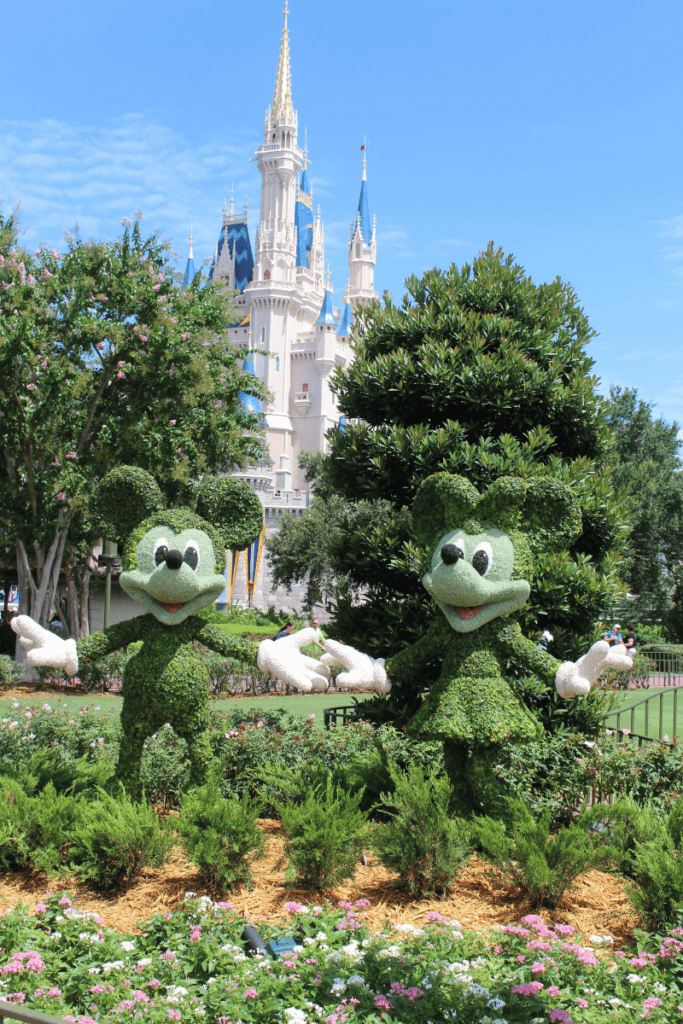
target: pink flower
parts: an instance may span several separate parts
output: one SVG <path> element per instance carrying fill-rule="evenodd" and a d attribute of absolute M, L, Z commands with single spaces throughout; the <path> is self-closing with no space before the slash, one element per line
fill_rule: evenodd
<path fill-rule="evenodd" d="M 301 912 L 305 909 L 304 906 L 294 901 L 290 901 L 285 904 L 285 910 L 291 913 L 297 913 Z"/>
<path fill-rule="evenodd" d="M 253 988 L 247 988 L 244 993 L 245 997 L 251 999 L 258 999 L 258 992 Z"/>
<path fill-rule="evenodd" d="M 73 451 L 69 451 L 68 453 L 67 451 L 65 458 L 67 459 L 76 460 L 77 458 L 77 453 Z"/>
<path fill-rule="evenodd" d="M 152 979 L 147 983 L 149 987 L 151 987 L 154 989 L 158 988 L 161 986 L 161 982 L 157 979 Z"/>
<path fill-rule="evenodd" d="M 126 375 L 121 371 L 118 371 L 117 375 L 117 379 L 125 379 Z"/>
<path fill-rule="evenodd" d="M 66 497 L 66 493 L 62 491 L 57 493 L 57 500 L 61 502 L 65 501 Z"/>
<path fill-rule="evenodd" d="M 169 421 L 170 425 L 176 425 L 176 419 L 172 419 L 170 420 Z"/>
<path fill-rule="evenodd" d="M 548 994 L 553 997 L 559 997 L 561 994 L 561 990 L 556 986 L 550 986 L 547 990 Z"/>
<path fill-rule="evenodd" d="M 41 364 L 41 368 L 46 369 L 48 365 L 48 364 L 47 360 L 42 360 L 40 366 Z"/>
<path fill-rule="evenodd" d="M 559 1008 L 555 1008 L 548 1011 L 549 1020 L 554 1021 L 563 1022 L 563 1024 L 573 1024 L 572 1019 L 567 1011 Z"/>
<path fill-rule="evenodd" d="M 28 383 L 30 384 L 26 385 L 26 389 L 32 392 L 36 390 L 38 386 L 34 383 Z"/>
<path fill-rule="evenodd" d="M 153 286 L 153 290 L 156 292 L 158 292 L 160 288 L 160 284 L 156 284 Z"/>
<path fill-rule="evenodd" d="M 521 964 L 525 963 L 526 959 L 527 959 L 525 955 L 518 955 L 517 958 L 518 962 Z"/>
<path fill-rule="evenodd" d="M 215 909 L 232 909 L 234 905 L 232 902 L 227 902 L 221 901 L 215 904 Z"/>
<path fill-rule="evenodd" d="M 45 913 L 47 909 L 47 908 L 46 904 L 42 903 L 38 903 L 35 909 L 36 913 Z"/>
<path fill-rule="evenodd" d="M 122 367 L 125 365 L 125 361 L 122 360 L 117 362 L 117 367 Z"/>
<path fill-rule="evenodd" d="M 644 1001 L 643 1006 L 644 1009 L 648 1010 L 656 1008 L 662 1005 L 662 1000 L 655 997 L 649 997 Z"/>
<path fill-rule="evenodd" d="M 168 1009 L 167 1013 L 170 1019 L 175 1020 L 181 1020 L 181 1015 L 178 1010 L 174 1010 Z"/>
<path fill-rule="evenodd" d="M 60 988 L 54 987 L 47 991 L 47 996 L 51 998 L 59 998 L 62 994 Z"/>
<path fill-rule="evenodd" d="M 52 258 L 59 259 L 59 254 L 54 250 L 52 250 L 51 253 Z"/>
<path fill-rule="evenodd" d="M 186 333 L 182 333 L 181 335 L 181 339 L 183 340 L 187 340 L 188 336 L 188 334 Z"/>
<path fill-rule="evenodd" d="M 588 1006 L 588 1002 L 584 999 L 581 998 L 577 999 L 577 1004 L 580 1009 L 586 1009 Z"/>
<path fill-rule="evenodd" d="M 531 982 L 511 987 L 511 994 L 518 994 L 526 996 L 533 996 L 537 999 L 539 993 L 544 987 L 542 983 L 538 982 Z"/>
<path fill-rule="evenodd" d="M 99 984 L 90 988 L 89 991 L 92 994 L 100 994 L 106 991 L 105 986 L 101 984 Z"/>
<path fill-rule="evenodd" d="M 385 1009 L 393 1009 L 393 1005 L 387 997 L 383 995 L 376 995 L 374 1002 L 376 1008 Z"/>
<path fill-rule="evenodd" d="M 431 911 L 426 914 L 426 920 L 433 921 L 441 923 L 445 923 L 446 920 L 444 916 L 437 912 Z"/>
<path fill-rule="evenodd" d="M 545 973 L 546 969 L 546 965 L 542 962 L 533 962 L 531 969 L 532 973 Z"/>
<path fill-rule="evenodd" d="M 167 960 L 175 959 L 176 955 L 176 953 L 172 951 L 168 950 L 162 955 L 162 959 Z"/>
<path fill-rule="evenodd" d="M 96 345 L 96 346 L 98 350 L 100 350 L 104 349 L 105 345 L 105 343 L 103 342 L 101 342 Z"/>
<path fill-rule="evenodd" d="M 148 336 L 142 335 L 139 336 L 139 337 L 141 341 L 145 342 L 148 340 Z"/>

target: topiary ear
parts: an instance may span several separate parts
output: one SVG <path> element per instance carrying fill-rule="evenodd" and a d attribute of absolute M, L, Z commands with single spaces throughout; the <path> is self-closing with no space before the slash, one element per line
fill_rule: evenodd
<path fill-rule="evenodd" d="M 524 502 L 528 484 L 520 478 L 505 476 L 499 478 L 489 486 L 482 496 L 477 507 L 477 517 L 508 533 L 516 529 L 520 521 L 520 510 Z"/>
<path fill-rule="evenodd" d="M 480 500 L 479 492 L 463 477 L 444 472 L 431 475 L 420 485 L 412 505 L 413 531 L 417 541 L 432 548 L 444 534 L 458 527 L 467 519 L 471 517 Z"/>
<path fill-rule="evenodd" d="M 220 532 L 227 549 L 241 551 L 248 547 L 260 534 L 263 524 L 263 508 L 256 494 L 245 482 L 236 480 L 232 477 L 207 478 L 198 486 L 196 510 L 198 514 Z"/>
<path fill-rule="evenodd" d="M 559 550 L 568 548 L 582 530 L 582 522 L 580 506 L 571 491 L 561 481 L 545 478 L 528 481 L 526 496 L 522 510 L 521 530 L 526 534 L 533 549 L 537 551 L 546 550 Z"/>
<path fill-rule="evenodd" d="M 144 520 L 165 506 L 165 501 L 156 480 L 146 471 L 136 467 L 122 466 L 108 473 L 99 483 L 90 498 L 89 507 L 94 524 L 105 538 L 116 541 L 125 541 Z"/>

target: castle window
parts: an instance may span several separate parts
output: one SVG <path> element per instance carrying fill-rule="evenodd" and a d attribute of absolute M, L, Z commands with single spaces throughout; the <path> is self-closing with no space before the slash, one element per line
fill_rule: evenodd
<path fill-rule="evenodd" d="M 280 364 L 279 356 L 276 356 L 275 361 L 275 369 L 277 373 L 279 370 L 279 362 Z"/>
<path fill-rule="evenodd" d="M 308 392 L 309 385 L 307 384 L 309 383 L 305 383 L 302 385 L 302 389 L 304 393 Z"/>
<path fill-rule="evenodd" d="M 266 270 L 264 273 L 264 280 L 270 280 L 271 276 L 270 270 Z"/>
<path fill-rule="evenodd" d="M 360 249 L 360 245 L 358 242 L 356 245 L 356 257 L 359 258 L 360 258 L 361 254 Z"/>

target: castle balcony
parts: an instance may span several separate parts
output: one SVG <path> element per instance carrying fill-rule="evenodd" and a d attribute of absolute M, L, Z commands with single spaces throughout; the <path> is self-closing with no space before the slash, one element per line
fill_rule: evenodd
<path fill-rule="evenodd" d="M 308 415 L 311 407 L 310 397 L 308 392 L 302 392 L 295 392 L 293 402 L 295 407 L 298 411 L 299 415 L 304 417 Z"/>

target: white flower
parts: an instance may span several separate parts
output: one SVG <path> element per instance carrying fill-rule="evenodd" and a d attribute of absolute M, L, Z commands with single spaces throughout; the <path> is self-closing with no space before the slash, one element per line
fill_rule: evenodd
<path fill-rule="evenodd" d="M 306 937 L 303 941 L 304 942 L 304 946 L 309 946 L 314 945 L 316 940 L 314 938 L 310 937 Z"/>
<path fill-rule="evenodd" d="M 51 933 L 50 938 L 54 940 L 58 940 L 62 937 L 62 933 L 58 931 L 56 931 Z"/>
<path fill-rule="evenodd" d="M 105 974 L 109 974 L 113 970 L 121 970 L 124 966 L 124 962 L 119 960 L 117 961 L 109 962 L 102 964 L 102 969 Z"/>
<path fill-rule="evenodd" d="M 342 994 L 346 989 L 346 983 L 343 979 L 339 978 L 335 978 L 331 987 L 331 992 L 335 994 Z"/>
<path fill-rule="evenodd" d="M 185 899 L 190 899 L 196 897 L 196 892 L 185 891 Z"/>
<path fill-rule="evenodd" d="M 355 985 L 363 987 L 368 987 L 366 980 L 359 975 L 354 974 L 347 979 L 347 985 Z"/>
<path fill-rule="evenodd" d="M 634 973 L 627 975 L 628 982 L 633 985 L 637 984 L 641 984 L 645 982 L 646 978 L 638 975 Z"/>
<path fill-rule="evenodd" d="M 306 1024 L 306 1015 L 303 1010 L 291 1007 L 284 1010 L 285 1019 L 292 1024 Z"/>
<path fill-rule="evenodd" d="M 490 997 L 490 993 L 487 989 L 482 986 L 478 984 L 471 984 L 469 991 L 474 995 L 480 997 Z"/>
<path fill-rule="evenodd" d="M 492 1009 L 496 1011 L 500 1010 L 504 1008 L 506 1004 L 505 1002 L 497 998 L 492 998 L 487 1002 L 487 1007 Z"/>
<path fill-rule="evenodd" d="M 88 969 L 88 974 L 95 975 L 100 973 L 100 968 L 96 967 L 91 967 L 93 968 Z"/>
<path fill-rule="evenodd" d="M 653 991 L 659 994 L 665 993 L 668 989 L 660 982 L 656 982 L 652 985 Z"/>
<path fill-rule="evenodd" d="M 327 962 L 339 963 L 342 959 L 342 954 L 338 951 L 331 951 L 326 957 Z"/>
<path fill-rule="evenodd" d="M 177 1003 L 181 1002 L 183 998 L 189 994 L 187 989 L 181 986 L 168 986 L 166 1001 L 170 1003 Z"/>
<path fill-rule="evenodd" d="M 194 1012 L 196 1015 L 203 1016 L 206 1014 L 206 1010 L 201 1006 L 197 1006 L 194 1008 Z"/>
<path fill-rule="evenodd" d="M 356 940 L 352 940 L 350 943 L 342 947 L 342 952 L 349 956 L 358 956 L 359 950 L 359 945 Z"/>
<path fill-rule="evenodd" d="M 121 941 L 121 948 L 126 952 L 132 952 L 135 948 L 135 941 Z"/>
<path fill-rule="evenodd" d="M 420 936 L 425 934 L 424 929 L 420 929 L 409 923 L 405 923 L 401 924 L 394 924 L 394 929 L 406 933 L 410 933 L 416 936 Z"/>
<path fill-rule="evenodd" d="M 320 931 L 316 934 L 315 938 L 317 941 L 321 941 L 323 942 L 327 940 L 327 935 L 324 931 Z"/>
<path fill-rule="evenodd" d="M 141 966 L 143 967 L 148 965 L 152 963 L 152 959 L 150 958 L 143 958 L 137 962 L 137 966 Z"/>
<path fill-rule="evenodd" d="M 610 1004 L 614 1006 L 618 1006 L 622 1005 L 622 1001 L 619 999 L 615 997 L 616 998 L 611 998 L 608 1000 L 609 1004 Z"/>

